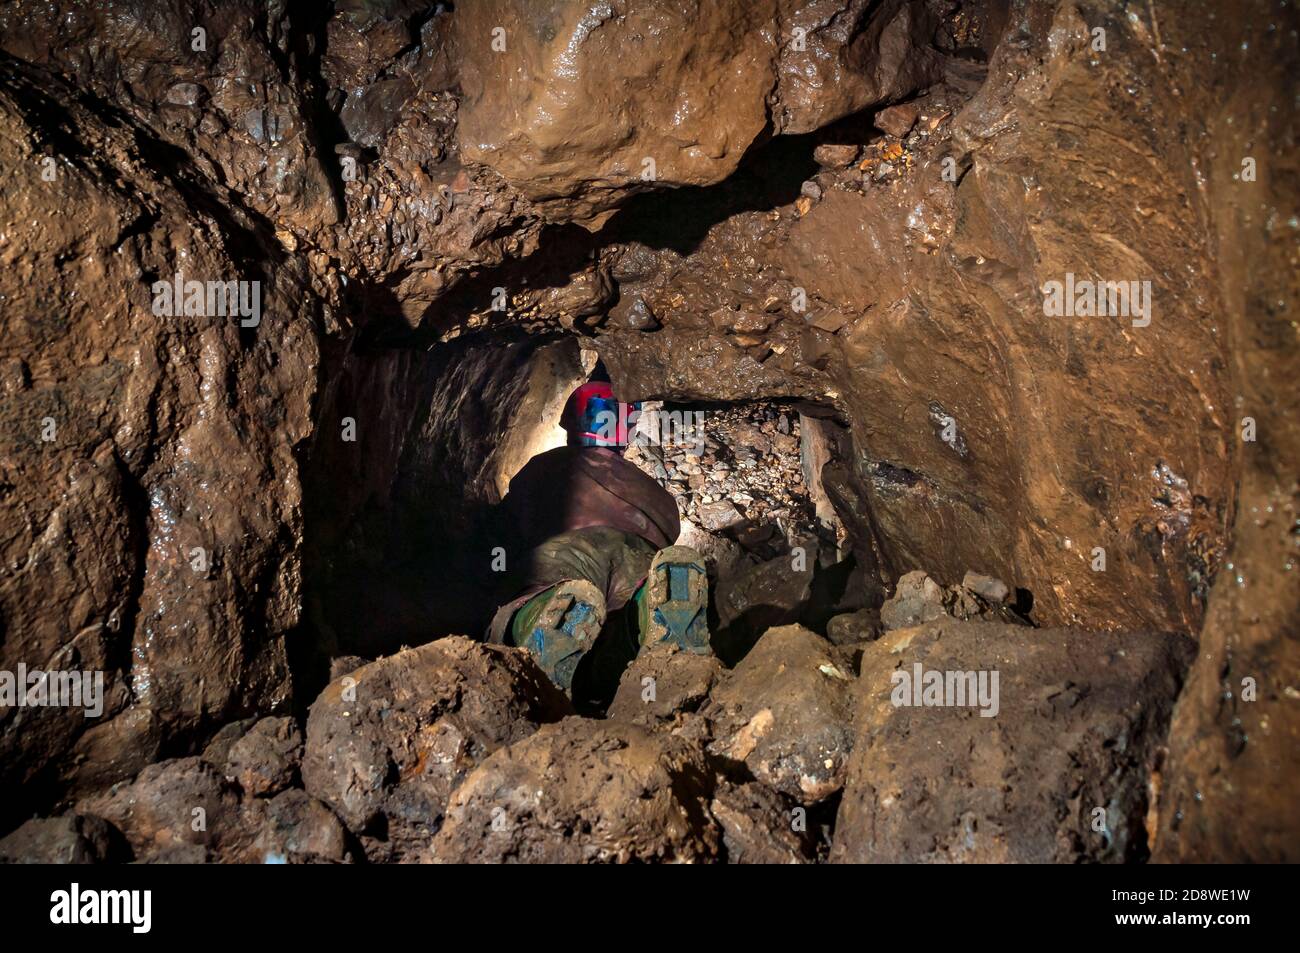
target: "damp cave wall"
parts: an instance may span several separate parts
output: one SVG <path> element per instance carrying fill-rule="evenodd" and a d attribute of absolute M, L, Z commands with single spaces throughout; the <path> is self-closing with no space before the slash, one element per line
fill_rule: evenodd
<path fill-rule="evenodd" d="M 873 532 L 886 575 L 922 567 L 949 582 L 978 567 L 1032 590 L 1039 619 L 1108 627 L 1171 627 L 1199 634 L 1201 650 L 1176 714 L 1164 775 L 1158 859 L 1294 858 L 1298 808 L 1281 795 L 1297 771 L 1298 725 L 1287 683 L 1297 669 L 1296 488 L 1295 193 L 1294 22 L 1279 3 L 1250 3 L 1239 17 L 1177 1 L 1127 13 L 1111 3 L 1022 2 L 987 6 L 986 69 L 920 56 L 833 103 L 783 80 L 771 110 L 731 89 L 709 107 L 728 114 L 738 146 L 661 184 L 708 190 L 744 173 L 743 154 L 771 133 L 818 136 L 836 114 L 907 99 L 939 78 L 966 84 L 934 151 L 918 158 L 911 175 L 864 194 L 830 188 L 799 212 L 795 195 L 709 223 L 688 247 L 663 248 L 633 232 L 621 248 L 597 239 L 540 285 L 516 267 L 579 220 L 584 230 L 634 190 L 645 204 L 665 198 L 615 170 L 545 167 L 543 184 L 492 158 L 458 153 L 454 130 L 492 118 L 492 98 L 465 98 L 455 73 L 483 71 L 464 19 L 391 8 L 372 13 L 235 3 L 196 13 L 172 4 L 128 4 L 111 20 L 81 6 L 64 18 L 23 2 L 1 11 L 0 161 L 15 173 L 0 205 L 5 323 L 0 661 L 97 667 L 107 672 L 109 713 L 95 724 L 57 710 L 0 718 L 0 784 L 27 792 L 10 811 L 128 776 L 149 760 L 189 749 L 224 720 L 289 704 L 291 640 L 312 622 L 314 579 L 364 580 L 387 533 L 385 502 L 416 500 L 417 474 L 484 487 L 480 448 L 458 469 L 418 460 L 402 413 L 427 414 L 439 381 L 466 380 L 437 349 L 339 358 L 354 329 L 382 317 L 441 332 L 479 317 L 449 304 L 459 283 L 489 290 L 500 275 L 525 283 L 511 321 L 590 334 L 628 396 L 734 400 L 773 395 L 829 404 L 852 429 L 851 452 L 836 465 L 848 525 Z M 207 319 L 149 320 L 148 279 L 179 272 L 266 279 L 265 324 L 252 332 Z M 1045 320 L 1037 288 L 1065 273 L 1151 277 L 1158 309 L 1149 328 Z M 732 10 L 676 42 L 737 43 L 777 79 L 798 73 Z M 756 336 L 728 324 L 797 286 L 845 320 L 828 332 L 787 311 Z M 849 2 L 847 36 L 887 37 L 895 53 L 922 47 L 934 22 L 885 3 L 892 33 Z M 592 319 L 639 298 L 657 317 L 653 332 Z M 331 444 L 340 412 L 357 399 L 358 444 Z M 966 455 L 938 438 L 935 415 L 957 420 Z M 195 576 L 187 558 L 197 543 L 216 554 L 211 573 Z M 335 113 L 331 92 L 361 88 L 364 105 Z M 200 56 L 186 42 L 196 16 L 215 42 Z M 576 81 L 611 88 L 609 56 Z M 343 291 L 348 276 L 374 293 L 360 308 Z M 343 182 L 337 157 L 355 155 L 365 174 Z M 526 27 L 527 11 L 505 3 L 492 11 Z M 61 424 L 53 446 L 37 437 L 46 416 Z M 1108 570 L 1093 573 L 1087 557 L 1100 539 Z M 1260 679 L 1258 701 L 1240 699 L 1242 678 Z M 55 181 L 39 179 L 42 158 L 60 157 Z M 939 176 L 944 154 L 958 161 L 958 183 Z M 1240 418 L 1250 416 L 1259 438 L 1241 441 Z M 1244 156 L 1258 160 L 1257 178 L 1242 181 Z M 1095 28 L 1107 35 L 1105 57 L 1090 48 Z M 520 385 L 509 374 L 493 383 L 505 395 Z M 803 5 L 777 4 L 787 26 Z M 834 29 L 816 41 L 839 50 Z"/>

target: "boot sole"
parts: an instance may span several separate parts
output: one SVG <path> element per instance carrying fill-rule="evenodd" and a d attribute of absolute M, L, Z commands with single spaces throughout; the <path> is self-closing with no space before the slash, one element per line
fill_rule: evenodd
<path fill-rule="evenodd" d="M 594 643 L 604 625 L 606 613 L 604 595 L 591 583 L 584 580 L 570 580 L 557 586 L 539 615 L 526 641 L 528 649 L 548 677 L 559 687 L 567 692 L 571 689 L 573 676 L 579 662 Z"/>
<path fill-rule="evenodd" d="M 646 598 L 649 620 L 645 643 L 673 642 L 684 650 L 699 654 L 711 654 L 707 619 L 708 585 L 704 559 L 698 551 L 688 546 L 673 546 L 659 551 L 652 562 L 647 582 Z"/>

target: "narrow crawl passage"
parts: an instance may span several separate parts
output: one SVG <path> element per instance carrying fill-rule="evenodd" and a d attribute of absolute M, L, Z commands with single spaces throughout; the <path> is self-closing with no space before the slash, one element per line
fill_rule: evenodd
<path fill-rule="evenodd" d="M 729 665 L 743 657 L 766 628 L 797 621 L 823 628 L 829 616 L 862 607 L 856 602 L 845 604 L 849 576 L 855 568 L 848 535 L 821 485 L 821 470 L 830 452 L 821 422 L 804 416 L 794 406 L 773 399 L 742 404 L 646 402 L 625 456 L 666 489 L 676 500 L 682 527 L 678 542 L 703 554 L 707 568 L 712 646 Z"/>

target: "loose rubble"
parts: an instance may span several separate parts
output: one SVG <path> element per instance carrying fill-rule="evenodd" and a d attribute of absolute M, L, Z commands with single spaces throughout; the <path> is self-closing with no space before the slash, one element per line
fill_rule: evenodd
<path fill-rule="evenodd" d="M 800 456 L 800 415 L 770 401 L 706 409 L 667 409 L 655 403 L 647 404 L 643 413 L 673 413 L 698 414 L 703 423 L 703 435 L 688 432 L 688 439 L 631 444 L 625 455 L 676 497 L 682 522 L 736 542 L 748 553 L 769 557 L 811 539 L 826 539 L 832 547 L 842 541 L 834 527 L 820 525 L 805 481 Z"/>
<path fill-rule="evenodd" d="M 236 724 L 197 755 L 147 766 L 136 778 L 80 800 L 61 817 L 31 820 L 0 841 L 0 862 L 113 862 L 593 862 L 682 861 L 795 864 L 822 861 L 1133 861 L 1149 857 L 1157 835 L 1162 741 L 1192 651 L 1190 640 L 1172 635 L 1047 630 L 986 620 L 996 609 L 965 587 L 958 598 L 919 572 L 903 580 L 883 615 L 916 623 L 882 630 L 873 610 L 834 617 L 835 643 L 798 624 L 769 628 L 733 669 L 667 645 L 648 648 L 627 669 L 606 717 L 577 717 L 524 652 L 450 637 L 360 666 L 330 685 L 312 707 L 304 736 L 287 716 Z M 970 574 L 964 582 L 995 599 L 1006 587 Z M 939 672 L 937 690 L 921 676 Z M 971 621 L 949 613 L 977 609 Z M 904 675 L 918 686 L 898 689 Z"/>

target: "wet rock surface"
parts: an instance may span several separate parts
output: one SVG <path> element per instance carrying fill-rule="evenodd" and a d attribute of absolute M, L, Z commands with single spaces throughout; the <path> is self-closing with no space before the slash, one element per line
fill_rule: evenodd
<path fill-rule="evenodd" d="M 253 711 L 268 713 L 287 702 L 291 688 L 283 634 L 298 623 L 299 476 L 294 450 L 311 430 L 310 393 L 319 345 L 311 328 L 321 307 L 304 261 L 289 258 L 268 229 L 258 227 L 235 195 L 190 163 L 159 165 L 159 142 L 148 128 L 80 99 L 65 80 L 7 56 L 0 85 L 0 155 L 6 168 L 25 169 L 22 187 L 7 191 L 0 217 L 5 332 L 0 364 L 8 369 L 0 422 L 4 534 L 0 597 L 3 668 L 101 672 L 101 712 L 70 706 L 0 709 L 0 783 L 19 794 L 3 800 L 8 824 L 22 813 L 23 797 L 85 792 L 132 775 L 170 745 Z M 151 282 L 171 284 L 178 273 L 189 279 L 259 281 L 261 337 L 240 323 L 251 318 L 160 312 Z M 19 35 L 4 28 L 6 46 Z"/>
<path fill-rule="evenodd" d="M 769 629 L 711 697 L 710 706 L 702 712 L 711 724 L 714 738 L 710 751 L 729 760 L 743 762 L 757 780 L 803 804 L 815 804 L 840 790 L 853 743 L 851 723 L 853 675 L 820 636 L 798 625 Z"/>
<path fill-rule="evenodd" d="M 1175 700 L 1194 650 L 1190 640 L 1182 636 L 1127 633 L 1089 633 L 945 620 L 889 632 L 863 650 L 858 684 L 854 743 L 830 859 L 837 862 L 1119 862 L 1145 859 L 1150 849 L 1148 823 L 1163 807 L 1150 801 L 1159 788 L 1160 752 Z"/>
<path fill-rule="evenodd" d="M 639 461 L 679 497 L 687 534 L 708 559 L 722 672 L 695 661 L 641 661 L 668 689 L 650 710 L 630 682 L 600 742 L 594 721 L 529 750 L 509 777 L 558 776 L 541 824 L 492 856 L 781 860 L 837 852 L 919 858 L 1290 860 L 1298 857 L 1300 726 L 1295 707 L 1299 410 L 1295 388 L 1295 36 L 1282 3 L 1236 18 L 1184 0 L 1159 0 L 1119 16 L 1104 2 L 921 3 L 812 0 L 582 4 L 183 4 L 169 0 L 103 5 L 17 1 L 0 8 L 0 165 L 12 172 L 0 201 L 0 667 L 102 673 L 102 710 L 0 703 L 1 856 L 165 862 L 425 859 L 446 804 L 491 759 L 532 742 L 540 717 L 533 677 L 487 649 L 418 665 L 398 647 L 478 630 L 497 598 L 489 555 L 510 536 L 492 517 L 510 467 L 552 442 L 556 397 L 601 354 L 621 397 L 710 410 L 720 427 L 708 466 L 675 450 Z M 822 654 L 851 679 L 913 630 L 976 631 L 967 619 L 1035 622 L 1003 629 L 1006 651 L 1045 679 L 1064 651 L 1091 680 L 1076 704 L 1044 703 L 966 737 L 988 762 L 926 761 L 957 778 L 996 768 L 1016 783 L 999 803 L 980 787 L 934 789 L 931 814 L 882 808 L 886 779 L 907 799 L 930 782 L 887 753 L 936 709 L 877 711 L 864 734 L 860 681 L 847 789 L 812 803 L 804 832 L 787 815 L 844 774 L 812 775 L 808 755 L 843 718 L 762 720 L 733 687 L 774 702 L 772 682 L 823 715 L 840 710 L 801 663 Z M 1116 778 L 1109 845 L 1087 839 L 1066 770 L 1037 735 L 1045 704 L 1096 778 Z M 258 286 L 259 317 L 159 304 L 155 283 L 175 278 Z M 1200 648 L 1174 704 L 1170 656 L 1151 649 L 1097 663 L 1094 646 L 1145 629 L 1186 633 Z M 1085 293 L 1054 314 L 1045 290 L 1064 282 L 1150 282 L 1126 313 L 1101 315 Z M 315 762 L 307 704 L 346 675 L 382 690 L 355 739 L 342 729 L 338 693 L 320 701 Z M 601 797 L 577 765 L 626 764 L 658 806 L 636 817 Z M 480 779 L 446 851 L 469 860 L 488 781 Z M 774 625 L 812 629 L 788 654 L 750 651 Z M 656 838 L 644 828 L 672 803 L 691 821 Z M 1160 788 L 1137 836 L 1138 781 Z M 1158 770 L 1145 760 L 1168 724 L 1168 756 Z M 610 838 L 581 825 L 610 817 Z"/>
<path fill-rule="evenodd" d="M 448 807 L 446 822 L 433 841 L 429 857 L 438 862 L 559 862 L 704 861 L 718 857 L 721 835 L 708 809 L 712 781 L 701 747 L 681 739 L 621 722 L 568 718 L 488 757 L 456 791 Z"/>
<path fill-rule="evenodd" d="M 624 673 L 607 712 L 608 718 L 652 728 L 659 726 L 677 727 L 685 716 L 697 711 L 723 676 L 724 670 L 717 658 L 681 651 L 674 644 L 668 643 L 644 648 Z"/>
<path fill-rule="evenodd" d="M 542 722 L 553 721 L 571 711 L 569 704 L 522 650 L 482 645 L 454 636 L 374 662 L 331 684 L 313 704 L 307 726 L 303 778 L 306 791 L 334 809 L 354 834 L 367 836 L 366 847 L 373 859 L 401 859 L 425 846 L 441 826 L 450 795 L 468 774 L 494 751 L 529 736 Z"/>

